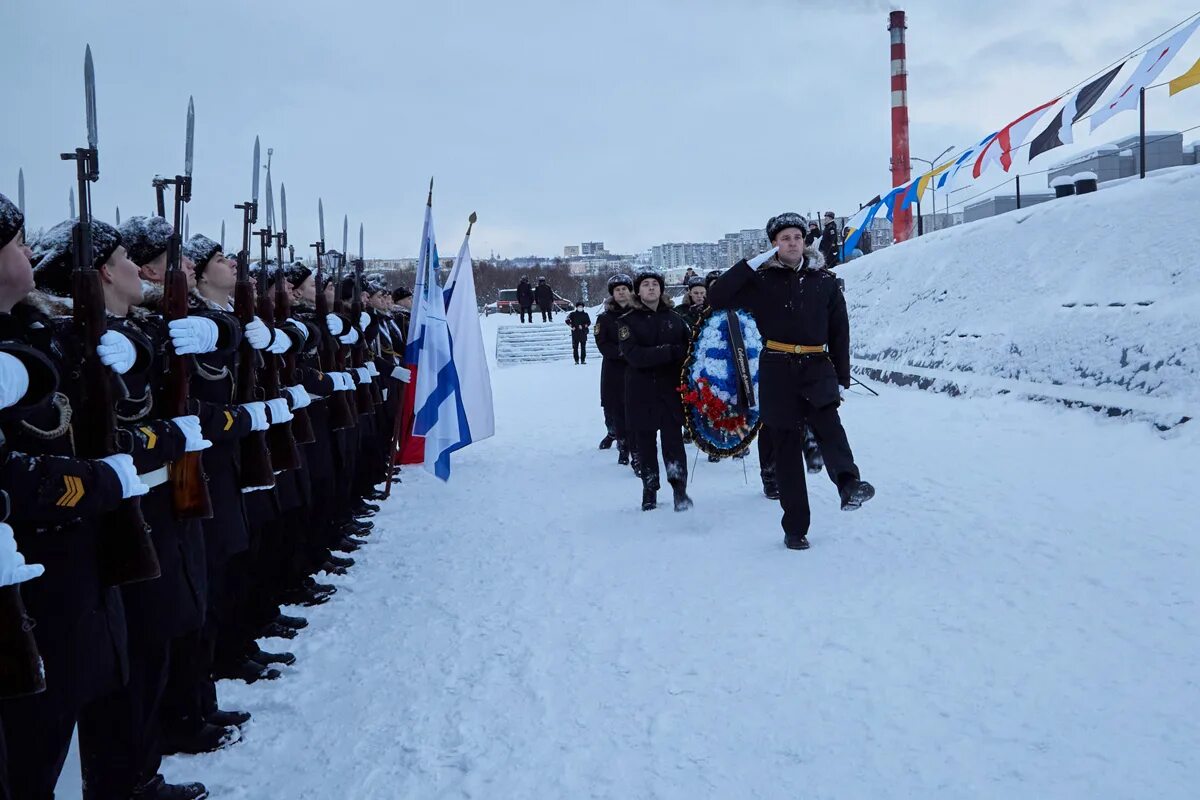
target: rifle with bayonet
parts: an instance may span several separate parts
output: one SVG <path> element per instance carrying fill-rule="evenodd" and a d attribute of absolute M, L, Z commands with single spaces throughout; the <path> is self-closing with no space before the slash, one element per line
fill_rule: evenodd
<path fill-rule="evenodd" d="M 325 291 L 324 266 L 323 262 L 325 255 L 325 234 L 323 204 L 319 198 L 318 206 L 320 239 L 311 245 L 316 251 L 315 315 L 320 337 L 317 351 L 319 367 L 323 373 L 338 372 L 337 362 L 338 343 L 328 328 L 329 304 Z M 356 418 L 349 406 L 344 391 L 334 390 L 329 397 L 330 422 L 332 430 L 338 430 L 355 427 L 357 423 Z"/>
<path fill-rule="evenodd" d="M 181 264 L 182 240 L 180 233 L 185 204 L 191 200 L 194 139 L 194 103 L 189 97 L 185 142 L 185 167 L 183 175 L 176 175 L 173 180 L 156 177 L 153 182 L 159 204 L 163 202 L 163 190 L 167 184 L 174 186 L 172 233 L 168 239 L 166 272 L 164 282 L 163 316 L 167 322 L 188 317 L 188 281 Z M 212 518 L 213 510 L 202 463 L 201 452 L 183 453 L 170 467 L 170 476 L 174 511 L 179 520 Z M 167 361 L 167 405 L 172 417 L 190 415 L 189 404 L 190 388 L 189 373 L 191 365 L 187 356 L 172 354 Z"/>
<path fill-rule="evenodd" d="M 256 136 L 253 161 L 252 200 L 234 206 L 243 213 L 243 243 L 237 261 L 237 277 L 234 293 L 234 313 L 244 328 L 255 319 L 255 286 L 248 273 L 248 264 L 251 228 L 257 220 L 260 161 L 260 144 Z M 241 483 L 243 489 L 272 488 L 275 482 L 271 455 L 267 447 L 265 431 L 253 431 L 241 441 Z M 256 375 L 256 368 L 259 355 L 244 337 L 239 349 L 236 401 L 242 404 L 260 401 Z"/>
<path fill-rule="evenodd" d="M 264 226 L 256 233 L 260 239 L 260 258 L 257 276 L 257 315 L 271 332 L 272 336 L 276 336 L 274 301 L 268 286 L 268 274 L 270 245 L 274 238 L 273 223 L 273 191 L 270 179 L 270 165 L 271 149 L 268 154 L 266 197 L 266 212 L 263 219 Z M 267 432 L 267 440 L 274 469 L 283 471 L 297 469 L 300 465 L 300 456 L 292 430 L 291 421 L 273 423 Z M 268 349 L 262 353 L 263 363 L 261 386 L 264 399 L 275 400 L 283 396 L 280 382 L 278 357 Z"/>
<path fill-rule="evenodd" d="M 281 215 L 280 231 L 275 235 L 277 258 L 280 270 L 277 274 L 275 286 L 275 309 L 282 320 L 286 321 L 291 318 L 291 299 L 285 272 L 283 270 L 283 248 L 288 247 L 286 189 L 281 183 L 280 197 Z M 308 444 L 315 441 L 315 435 L 307 408 L 295 408 L 293 412 L 292 430 L 297 444 Z M 282 358 L 281 380 L 288 386 L 297 386 L 299 382 L 296 365 L 297 357 L 294 349 L 290 349 Z"/>
<path fill-rule="evenodd" d="M 334 308 L 335 312 L 349 319 L 350 328 L 358 332 L 359 327 L 359 315 L 346 312 L 343 269 L 349 263 L 348 252 L 348 214 L 343 221 L 343 248 L 339 259 L 337 272 Z M 369 389 L 366 385 L 359 382 L 357 374 L 352 372 L 354 380 L 355 407 L 358 415 L 372 413 L 373 405 Z M 354 345 L 342 345 L 339 349 L 339 366 L 342 371 L 347 371 L 347 365 L 353 368 L 360 366 L 358 345 L 363 340 L 360 332 Z M 352 308 L 354 308 L 355 298 L 351 297 Z M 362 306 L 358 304 L 359 312 Z"/>
<path fill-rule="evenodd" d="M 91 228 L 92 221 L 90 187 L 99 177 L 94 67 L 89 45 L 85 55 L 85 98 L 89 146 L 61 155 L 62 160 L 75 160 L 78 189 L 78 214 L 73 233 L 73 243 L 76 262 L 73 274 L 73 320 L 83 351 L 80 386 L 82 403 L 75 410 L 74 438 L 77 454 L 89 458 L 103 458 L 117 453 L 117 426 L 111 372 L 99 359 L 97 347 L 107 328 L 106 308 L 99 273 L 94 267 Z M 138 497 L 125 499 L 115 511 L 106 514 L 97 522 L 100 541 L 98 556 L 101 578 L 109 585 L 127 584 L 157 578 L 161 571 L 148 526 L 143 518 Z"/>
<path fill-rule="evenodd" d="M 367 357 L 372 357 L 368 351 L 366 336 L 366 326 L 360 324 L 363 311 L 362 301 L 363 287 L 363 273 L 365 262 L 363 255 L 363 227 L 360 222 L 358 259 L 354 263 L 355 272 L 354 291 L 351 301 L 351 315 L 355 324 L 359 329 L 359 337 L 353 349 L 353 363 L 356 368 L 366 368 Z M 366 393 L 373 406 L 381 405 L 383 401 L 379 383 L 373 380 L 365 385 Z"/>

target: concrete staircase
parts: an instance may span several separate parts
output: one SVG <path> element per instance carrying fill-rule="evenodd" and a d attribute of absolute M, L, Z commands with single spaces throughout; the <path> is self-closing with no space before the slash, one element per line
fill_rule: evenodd
<path fill-rule="evenodd" d="M 496 362 L 501 365 L 508 364 L 546 362 L 572 359 L 571 331 L 563 321 L 558 319 L 550 323 L 531 323 L 504 325 L 497 329 L 496 348 Z M 588 359 L 599 361 L 600 357 L 589 331 L 586 351 Z"/>

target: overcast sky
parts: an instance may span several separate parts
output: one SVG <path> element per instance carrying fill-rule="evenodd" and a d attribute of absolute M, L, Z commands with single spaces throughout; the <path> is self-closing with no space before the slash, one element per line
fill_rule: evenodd
<path fill-rule="evenodd" d="M 197 134 L 191 230 L 216 237 L 224 218 L 231 250 L 240 235 L 232 205 L 248 197 L 254 135 L 275 150 L 273 173 L 287 185 L 293 243 L 315 241 L 317 196 L 324 196 L 329 240 L 339 239 L 342 214 L 366 225 L 367 257 L 415 255 L 428 179 L 436 177 L 434 207 L 443 255 L 455 251 L 472 209 L 481 215 L 472 244 L 476 255 L 554 254 L 580 240 L 602 240 L 614 252 L 635 252 L 666 241 L 712 241 L 784 210 L 849 212 L 890 185 L 888 2 L 779 0 L 659 0 L 568 2 L 561 0 L 339 0 L 205 0 L 201 2 L 6 0 L 0 6 L 2 95 L 6 109 L 0 132 L 0 191 L 15 199 L 18 167 L 25 168 L 29 221 L 34 229 L 65 219 L 74 169 L 57 155 L 84 143 L 83 46 L 90 41 L 96 62 L 102 176 L 93 196 L 101 220 L 153 210 L 152 175 L 182 170 L 184 121 L 189 93 L 196 98 Z M 912 1 L 908 33 L 913 156 L 931 158 L 948 146 L 966 144 L 1058 94 L 1197 10 L 1195 2 L 1164 0 L 1138 4 L 1105 0 Z M 1162 89 L 1153 96 L 1151 128 L 1185 128 L 1200 124 L 1199 88 L 1170 99 Z M 1082 145 L 1094 145 L 1136 130 L 1136 113 L 1126 113 L 1087 139 L 1084 124 L 1075 132 Z M 1200 53 L 1199 34 L 1163 77 L 1183 72 Z M 1034 163 L 1035 170 L 1058 159 L 1053 153 Z"/>

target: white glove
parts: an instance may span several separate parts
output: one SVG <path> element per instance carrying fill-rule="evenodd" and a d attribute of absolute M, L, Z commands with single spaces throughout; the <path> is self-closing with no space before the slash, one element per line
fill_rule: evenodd
<path fill-rule="evenodd" d="M 284 387 L 285 391 L 292 397 L 292 409 L 298 409 L 305 408 L 311 404 L 311 397 L 302 385 Z"/>
<path fill-rule="evenodd" d="M 373 361 L 369 361 L 364 365 L 369 374 L 372 378 L 376 377 L 380 374 L 376 365 Z"/>
<path fill-rule="evenodd" d="M 12 406 L 19 402 L 28 390 L 29 382 L 28 372 L 20 359 L 7 353 L 0 352 L 0 409 Z"/>
<path fill-rule="evenodd" d="M 772 247 L 771 249 L 755 257 L 747 262 L 751 269 L 756 269 L 767 261 L 778 252 L 778 247 Z"/>
<path fill-rule="evenodd" d="M 402 366 L 396 366 L 391 373 L 391 377 L 405 383 L 409 383 L 411 380 L 411 370 Z"/>
<path fill-rule="evenodd" d="M 271 331 L 262 321 L 259 317 L 255 316 L 252 321 L 245 326 L 244 335 L 252 348 L 256 350 L 261 350 L 265 348 L 269 345 L 271 338 Z"/>
<path fill-rule="evenodd" d="M 286 353 L 290 347 L 291 343 L 290 337 L 281 329 L 273 328 L 274 337 L 271 343 L 267 348 L 268 352 L 278 355 Z"/>
<path fill-rule="evenodd" d="M 0 523 L 0 586 L 7 586 L 19 584 L 38 577 L 44 573 L 44 567 L 39 564 L 27 564 L 23 556 L 17 549 L 12 527 L 5 523 Z"/>
<path fill-rule="evenodd" d="M 364 330 L 370 325 L 371 319 L 369 315 L 366 311 L 361 311 L 359 319 L 359 325 L 360 329 Z"/>
<path fill-rule="evenodd" d="M 358 341 L 359 337 L 358 331 L 351 327 L 345 335 L 338 337 L 341 343 L 347 345 L 353 345 Z"/>
<path fill-rule="evenodd" d="M 219 332 L 218 327 L 214 321 L 202 316 L 191 316 L 183 318 L 168 322 L 169 333 L 175 353 L 180 355 L 212 353 L 216 348 Z"/>
<path fill-rule="evenodd" d="M 839 401 L 844 401 L 845 395 L 845 388 L 839 385 L 838 387 Z"/>
<path fill-rule="evenodd" d="M 307 326 L 302 322 L 293 318 L 288 318 L 286 323 L 291 325 L 300 335 L 302 342 L 306 342 L 309 334 Z"/>
<path fill-rule="evenodd" d="M 348 372 L 337 373 L 341 382 L 341 391 L 354 391 L 355 389 L 354 377 Z"/>
<path fill-rule="evenodd" d="M 108 330 L 101 337 L 97 349 L 97 353 L 102 363 L 118 374 L 124 374 L 132 367 L 136 360 L 136 351 L 132 342 L 124 335 L 116 331 Z"/>
<path fill-rule="evenodd" d="M 255 401 L 246 403 L 241 406 L 249 415 L 251 419 L 251 431 L 264 431 L 270 426 L 266 414 L 266 406 L 265 402 L 259 401 Z"/>
<path fill-rule="evenodd" d="M 326 318 L 326 326 L 332 336 L 342 336 L 342 320 L 334 314 L 329 314 Z"/>
<path fill-rule="evenodd" d="M 367 384 L 371 383 L 371 376 L 369 372 L 366 368 L 352 368 L 357 378 L 358 384 Z"/>
<path fill-rule="evenodd" d="M 116 454 L 99 459 L 99 461 L 109 466 L 116 474 L 121 484 L 123 499 L 145 495 L 150 491 L 150 487 L 142 481 L 138 475 L 131 456 L 127 454 Z"/>
<path fill-rule="evenodd" d="M 203 436 L 198 415 L 189 415 L 171 419 L 172 423 L 182 432 L 186 439 L 185 452 L 197 452 L 212 447 L 212 442 L 207 440 Z"/>
<path fill-rule="evenodd" d="M 272 425 L 285 423 L 291 421 L 294 417 L 289 408 L 288 403 L 286 398 L 277 398 L 265 401 L 270 414 Z"/>

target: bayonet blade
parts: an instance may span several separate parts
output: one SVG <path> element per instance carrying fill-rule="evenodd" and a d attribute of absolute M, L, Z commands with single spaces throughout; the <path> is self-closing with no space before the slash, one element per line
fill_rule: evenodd
<path fill-rule="evenodd" d="M 190 236 L 190 215 L 185 214 L 184 229 L 184 240 L 186 241 Z"/>
<path fill-rule="evenodd" d="M 19 169 L 18 182 L 18 206 L 23 217 L 25 213 L 25 186 L 23 172 L 23 168 Z"/>
<path fill-rule="evenodd" d="M 260 175 L 261 168 L 260 151 L 260 142 L 257 135 L 254 146 L 253 161 L 252 194 L 252 201 L 257 204 L 259 195 Z"/>
<path fill-rule="evenodd" d="M 121 217 L 119 205 L 116 205 L 116 225 L 119 227 L 121 223 Z"/>
<path fill-rule="evenodd" d="M 363 225 L 364 224 L 360 223 L 359 238 L 359 260 L 362 261 L 364 257 L 363 237 L 364 237 L 363 229 Z"/>
<path fill-rule="evenodd" d="M 281 231 L 286 233 L 287 229 L 287 214 L 286 191 L 285 185 L 281 183 L 280 196 L 281 224 Z"/>
<path fill-rule="evenodd" d="M 98 143 L 98 134 L 94 67 L 90 44 L 85 49 L 85 97 L 87 124 L 87 131 L 89 148 L 96 150 Z"/>
<path fill-rule="evenodd" d="M 74 188 L 72 187 L 69 191 L 69 196 L 70 218 L 73 220 L 77 218 L 77 207 L 75 197 Z"/>
<path fill-rule="evenodd" d="M 265 211 L 264 224 L 269 230 L 274 230 L 275 224 L 273 194 L 270 165 L 268 158 L 266 178 Z"/>
<path fill-rule="evenodd" d="M 189 178 L 192 176 L 193 168 L 194 138 L 194 124 L 195 120 L 194 111 L 194 101 L 192 97 L 189 97 L 189 102 L 186 127 L 185 162 L 185 176 Z"/>
<path fill-rule="evenodd" d="M 222 251 L 224 251 L 225 245 L 225 223 L 222 219 L 221 226 L 221 235 L 220 242 Z"/>
<path fill-rule="evenodd" d="M 348 215 L 344 215 L 343 232 L 342 253 L 344 258 L 348 258 Z"/>

